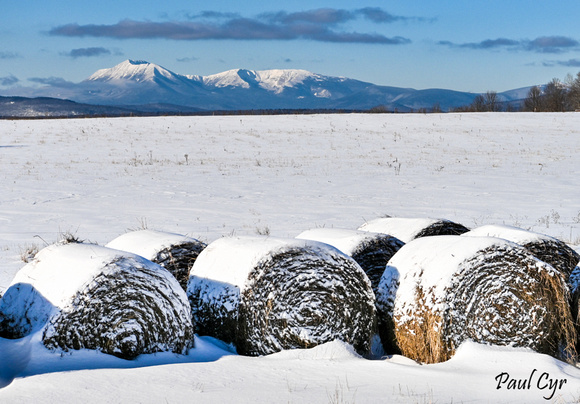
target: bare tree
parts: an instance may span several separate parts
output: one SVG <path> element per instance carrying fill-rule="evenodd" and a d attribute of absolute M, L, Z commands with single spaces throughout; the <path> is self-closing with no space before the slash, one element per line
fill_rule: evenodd
<path fill-rule="evenodd" d="M 568 89 L 569 87 L 568 94 L 568 100 L 569 106 L 571 110 L 580 110 L 580 72 L 578 72 L 575 79 L 571 76 L 567 79 Z"/>
<path fill-rule="evenodd" d="M 546 111 L 555 112 L 562 112 L 566 110 L 566 106 L 567 102 L 566 98 L 567 94 L 566 88 L 560 80 L 556 78 L 554 78 L 547 84 L 544 90 L 545 107 Z"/>
<path fill-rule="evenodd" d="M 486 110 L 490 112 L 496 112 L 501 110 L 501 106 L 497 92 L 493 91 L 487 91 L 484 96 L 484 102 Z"/>
<path fill-rule="evenodd" d="M 545 108 L 544 103 L 544 99 L 542 93 L 542 91 L 539 86 L 534 86 L 529 90 L 525 100 L 524 101 L 524 110 L 530 112 L 542 112 Z"/>
<path fill-rule="evenodd" d="M 485 103 L 485 99 L 483 95 L 479 94 L 474 99 L 471 104 L 471 110 L 474 112 L 485 112 L 486 110 Z"/>

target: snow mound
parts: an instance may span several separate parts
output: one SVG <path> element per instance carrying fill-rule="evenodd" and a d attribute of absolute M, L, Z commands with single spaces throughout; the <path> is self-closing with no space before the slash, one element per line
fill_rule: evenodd
<path fill-rule="evenodd" d="M 484 343 L 525 347 L 563 359 L 570 359 L 576 356 L 575 347 L 576 335 L 568 301 L 568 293 L 564 278 L 557 270 L 536 258 L 520 245 L 498 238 L 485 237 L 437 236 L 420 238 L 405 244 L 389 262 L 381 280 L 377 297 L 379 312 L 379 330 L 387 351 L 393 340 L 405 356 L 428 363 L 448 360 L 462 342 L 468 339 Z"/>
<path fill-rule="evenodd" d="M 364 272 L 354 260 L 333 247 L 325 244 L 307 240 L 283 239 L 264 237 L 228 237 L 214 241 L 199 256 L 192 269 L 187 291 L 190 301 L 198 335 L 212 335 L 236 346 L 238 353 L 246 355 L 266 355 L 286 349 L 307 348 L 337 339 L 350 343 L 361 353 L 369 350 L 375 323 L 374 295 L 369 281 Z"/>
<path fill-rule="evenodd" d="M 458 235 L 468 231 L 469 229 L 462 225 L 445 219 L 419 218 L 409 218 L 387 217 L 385 218 L 378 218 L 365 223 L 359 227 L 359 230 L 373 232 L 388 234 L 397 238 L 406 243 L 414 239 L 421 237 L 439 235 Z"/>
<path fill-rule="evenodd" d="M 302 349 L 286 350 L 266 356 L 268 359 L 279 360 L 347 360 L 361 358 L 352 345 L 340 340 L 335 340 L 325 343 L 324 343 L 309 349 Z"/>

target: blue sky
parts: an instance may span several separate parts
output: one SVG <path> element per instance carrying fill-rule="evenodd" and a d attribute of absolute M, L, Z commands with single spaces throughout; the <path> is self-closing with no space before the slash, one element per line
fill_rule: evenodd
<path fill-rule="evenodd" d="M 42 85 L 64 85 L 68 82 L 79 82 L 101 68 L 111 67 L 127 59 L 147 60 L 180 74 L 208 75 L 236 68 L 259 70 L 277 68 L 300 68 L 326 75 L 348 77 L 383 85 L 418 88 L 444 88 L 471 92 L 500 91 L 547 82 L 555 77 L 563 80 L 568 73 L 575 75 L 580 69 L 580 0 L 543 2 L 503 0 L 476 1 L 296 1 L 277 4 L 263 1 L 134 1 L 116 0 L 82 1 L 28 0 L 16 1 L 0 0 L 0 94 L 26 87 Z"/>

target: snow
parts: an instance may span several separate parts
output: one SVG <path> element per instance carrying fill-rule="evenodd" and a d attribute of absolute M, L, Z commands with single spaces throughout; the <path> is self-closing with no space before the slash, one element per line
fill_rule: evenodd
<path fill-rule="evenodd" d="M 202 82 L 206 85 L 218 87 L 235 87 L 250 88 L 250 83 L 254 83 L 266 90 L 278 94 L 286 88 L 294 87 L 302 83 L 307 79 L 320 79 L 320 76 L 305 70 L 293 69 L 283 69 L 261 70 L 257 71 L 253 70 L 238 69 L 235 69 L 216 74 L 205 76 L 201 78 Z M 316 96 L 329 98 L 330 94 L 327 90 L 323 90 L 320 95 Z"/>
<path fill-rule="evenodd" d="M 305 230 L 320 227 L 355 229 L 363 223 L 385 215 L 416 218 L 441 217 L 473 228 L 487 224 L 516 226 L 559 238 L 580 249 L 580 225 L 577 184 L 580 114 L 485 114 L 256 116 L 0 121 L 0 293 L 4 293 L 20 268 L 25 251 L 56 241 L 66 231 L 102 245 L 145 222 L 148 228 L 184 234 L 209 242 L 225 236 L 270 232 L 273 236 L 291 238 Z M 45 349 L 38 334 L 16 340 L 0 339 L 0 385 L 13 382 L 0 390 L 0 402 L 70 403 L 137 402 L 208 402 L 265 403 L 274 402 L 414 402 L 508 402 L 512 403 L 573 402 L 580 398 L 580 369 L 529 350 L 464 343 L 450 361 L 435 365 L 420 365 L 399 355 L 371 361 L 351 355 L 348 348 L 334 342 L 309 350 L 286 351 L 266 357 L 248 358 L 233 354 L 228 346 L 206 337 L 198 338 L 188 355 L 163 354 L 143 355 L 131 362 L 93 351 L 74 351 L 60 356 Z M 504 372 L 517 379 L 528 379 L 536 368 L 530 389 L 497 389 L 496 377 Z M 546 372 L 551 379 L 567 380 L 549 401 L 542 398 L 552 392 L 538 380 Z"/>
<path fill-rule="evenodd" d="M 406 243 L 414 239 L 417 234 L 419 233 L 425 228 L 439 221 L 439 219 L 425 218 L 412 218 L 391 217 L 387 218 L 379 218 L 366 222 L 358 228 L 360 230 L 365 231 L 382 233 L 390 235 L 397 238 Z"/>
<path fill-rule="evenodd" d="M 146 229 L 136 231 L 128 232 L 118 237 L 106 244 L 106 247 L 119 250 L 126 251 L 133 253 L 151 260 L 153 260 L 162 249 L 189 242 L 196 243 L 196 239 L 183 235 L 174 233 L 164 232 Z"/>
<path fill-rule="evenodd" d="M 347 255 L 352 256 L 356 249 L 367 240 L 372 240 L 375 233 L 354 230 L 350 229 L 324 228 L 318 228 L 304 231 L 295 237 L 299 239 L 312 240 L 328 244 L 336 248 Z"/>
<path fill-rule="evenodd" d="M 517 248 L 516 244 L 502 239 L 491 237 L 475 237 L 465 238 L 458 236 L 433 236 L 418 238 L 404 245 L 392 258 L 387 265 L 385 272 L 389 274 L 384 276 L 394 279 L 414 278 L 419 279 L 424 290 L 434 290 L 433 296 L 441 296 L 445 289 L 449 287 L 451 279 L 463 262 L 475 256 L 480 251 L 496 246 L 508 245 Z M 416 283 L 412 282 L 402 282 L 397 291 L 397 296 L 409 301 L 414 299 Z"/>
<path fill-rule="evenodd" d="M 144 262 L 142 258 L 132 254 L 118 251 L 97 245 L 73 244 L 47 246 L 37 254 L 34 260 L 17 272 L 11 284 L 30 284 L 50 303 L 56 307 L 61 308 L 68 303 L 75 293 L 85 284 L 102 271 L 104 266 L 113 261 L 119 256 L 132 257 L 136 260 Z"/>
<path fill-rule="evenodd" d="M 473 229 L 466 233 L 462 234 L 463 236 L 470 237 L 480 237 L 485 236 L 501 238 L 512 241 L 518 244 L 523 245 L 531 242 L 543 240 L 546 241 L 555 241 L 554 238 L 547 235 L 535 232 L 527 231 L 523 229 L 512 226 L 500 225 L 485 225 L 477 228 Z"/>
<path fill-rule="evenodd" d="M 316 81 L 322 81 L 323 77 L 305 70 L 293 69 L 251 70 L 239 69 L 234 69 L 220 73 L 201 77 L 191 76 L 187 76 L 199 80 L 204 84 L 218 88 L 229 87 L 238 87 L 246 89 L 250 88 L 252 85 L 256 85 L 265 90 L 275 94 L 279 94 L 288 88 L 296 87 L 304 83 L 305 80 L 310 79 Z M 324 98 L 329 98 L 333 95 L 327 89 L 319 88 L 313 88 L 312 91 L 315 97 Z"/>
<path fill-rule="evenodd" d="M 210 244 L 199 255 L 191 271 L 191 275 L 201 278 L 210 279 L 214 281 L 232 284 L 241 290 L 245 288 L 249 272 L 254 268 L 256 264 L 266 257 L 270 256 L 272 252 L 286 247 L 291 245 L 291 243 L 298 244 L 295 240 L 290 239 L 244 236 L 246 237 L 231 237 L 219 239 Z"/>
<path fill-rule="evenodd" d="M 87 78 L 87 81 L 109 81 L 122 80 L 145 81 L 153 81 L 157 76 L 162 76 L 169 79 L 173 79 L 176 75 L 168 70 L 155 64 L 144 61 L 127 60 L 111 68 L 101 69 L 96 72 Z"/>

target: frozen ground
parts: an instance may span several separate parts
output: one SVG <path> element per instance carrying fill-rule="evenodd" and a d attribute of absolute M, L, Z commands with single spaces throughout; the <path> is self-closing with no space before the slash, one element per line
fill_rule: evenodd
<path fill-rule="evenodd" d="M 383 215 L 445 218 L 473 227 L 485 224 L 507 224 L 545 233 L 577 246 L 580 242 L 580 204 L 578 184 L 580 141 L 580 114 L 499 114 L 253 116 L 11 121 L 0 121 L 0 294 L 7 288 L 27 251 L 55 241 L 63 232 L 104 245 L 129 229 L 144 227 L 184 234 L 209 242 L 228 234 L 268 234 L 291 238 L 310 228 L 329 227 L 356 229 L 366 221 Z M 232 356 L 207 339 L 197 339 L 198 347 L 182 358 L 172 354 L 152 355 L 128 362 L 89 351 L 62 356 L 45 351 L 34 337 L 16 341 L 0 340 L 0 385 L 17 376 L 11 384 L 0 390 L 0 402 L 74 402 L 81 396 L 85 402 L 354 402 L 542 402 L 551 395 L 548 380 L 566 380 L 550 399 L 555 402 L 580 401 L 580 369 L 545 356 L 521 350 L 465 345 L 451 361 L 442 364 L 422 366 L 401 357 L 373 362 L 356 357 L 336 342 L 308 351 L 285 352 L 260 359 Z M 509 381 L 497 389 L 502 373 L 531 382 L 521 390 L 507 389 Z"/>

